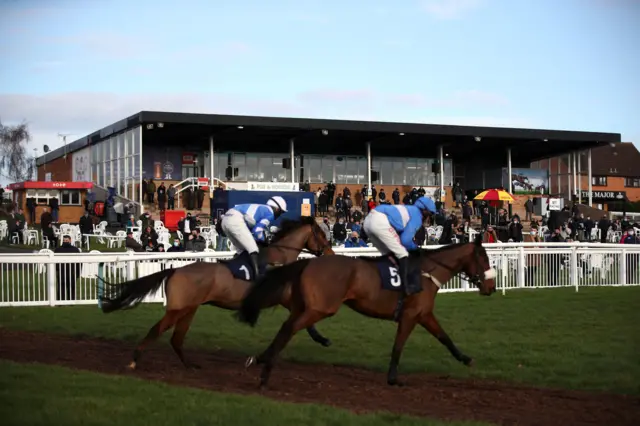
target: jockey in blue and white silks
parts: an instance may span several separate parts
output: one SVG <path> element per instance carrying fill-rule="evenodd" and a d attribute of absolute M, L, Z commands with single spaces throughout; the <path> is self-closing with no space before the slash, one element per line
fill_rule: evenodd
<path fill-rule="evenodd" d="M 363 226 L 365 231 L 373 245 L 384 255 L 393 253 L 398 260 L 400 277 L 406 294 L 409 295 L 420 291 L 419 282 L 415 287 L 408 281 L 408 250 L 415 250 L 419 248 L 413 240 L 417 231 L 422 227 L 425 216 L 436 211 L 435 202 L 429 198 L 423 196 L 417 199 L 413 205 L 379 205 L 366 216 Z"/>
<path fill-rule="evenodd" d="M 228 210 L 222 218 L 221 227 L 231 242 L 236 248 L 237 253 L 245 251 L 250 254 L 253 267 L 255 271 L 255 277 L 259 277 L 258 254 L 259 250 L 256 241 L 266 242 L 265 230 L 269 228 L 269 225 L 283 213 L 287 212 L 287 205 L 285 200 L 279 196 L 273 196 L 268 200 L 266 204 L 244 204 L 236 205 L 232 208 Z"/>

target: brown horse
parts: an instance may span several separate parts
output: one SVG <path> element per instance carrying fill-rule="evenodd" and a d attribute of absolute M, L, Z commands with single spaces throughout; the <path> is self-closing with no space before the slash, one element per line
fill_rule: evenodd
<path fill-rule="evenodd" d="M 352 258 L 344 256 L 333 256 L 311 259 L 304 259 L 269 272 L 249 290 L 239 311 L 239 320 L 254 326 L 264 305 L 262 301 L 272 299 L 286 288 L 292 288 L 292 302 L 290 306 L 290 315 L 280 329 L 270 346 L 258 358 L 250 357 L 247 361 L 247 367 L 254 363 L 264 364 L 261 375 L 261 387 L 266 386 L 276 358 L 296 332 L 336 313 L 343 303 L 364 316 L 392 320 L 400 293 L 397 280 L 397 271 L 391 262 L 384 257 L 370 258 Z M 435 298 L 439 288 L 454 276 L 461 273 L 465 274 L 468 280 L 478 287 L 481 295 L 491 295 L 495 290 L 495 272 L 490 266 L 487 254 L 479 238 L 473 243 L 453 245 L 433 250 L 421 250 L 410 254 L 410 263 L 411 278 L 420 279 L 423 290 L 406 298 L 398 326 L 391 356 L 387 380 L 390 385 L 398 385 L 397 368 L 404 344 L 416 325 L 420 324 L 443 344 L 457 360 L 467 365 L 472 365 L 472 359 L 460 351 L 441 327 L 433 313 Z M 385 267 L 391 270 L 383 280 L 382 274 Z"/>
<path fill-rule="evenodd" d="M 185 367 L 198 367 L 186 361 L 182 348 L 185 336 L 199 306 L 204 304 L 213 305 L 224 309 L 235 310 L 240 309 L 242 298 L 252 283 L 248 280 L 235 278 L 229 266 L 232 261 L 221 261 L 217 263 L 197 262 L 175 269 L 168 269 L 140 278 L 119 284 L 105 283 L 114 295 L 110 297 L 105 295 L 100 296 L 101 308 L 104 313 L 132 308 L 139 305 L 145 297 L 159 290 L 165 279 L 166 311 L 162 319 L 151 328 L 147 335 L 135 349 L 129 368 L 135 369 L 143 349 L 158 338 L 166 331 L 175 326 L 171 341 L 171 345 Z M 270 245 L 260 248 L 260 264 L 269 267 L 276 267 L 293 263 L 304 249 L 317 256 L 334 253 L 324 233 L 312 217 L 302 217 L 296 221 L 283 221 L 280 230 L 274 234 Z M 279 304 L 288 309 L 291 301 L 291 292 L 287 290 L 280 293 L 277 298 L 272 298 L 264 301 L 264 306 L 275 306 Z M 331 343 L 311 325 L 306 329 L 313 340 L 328 347 Z"/>

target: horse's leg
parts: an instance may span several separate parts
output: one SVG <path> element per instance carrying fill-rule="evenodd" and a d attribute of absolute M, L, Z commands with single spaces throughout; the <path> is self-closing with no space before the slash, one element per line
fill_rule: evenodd
<path fill-rule="evenodd" d="M 400 358 L 405 344 L 408 338 L 414 329 L 416 324 L 416 319 L 405 314 L 401 318 L 397 328 L 396 334 L 391 356 L 388 372 L 387 381 L 389 385 L 396 385 L 401 386 L 404 384 L 397 380 L 397 370 Z"/>
<path fill-rule="evenodd" d="M 330 339 L 326 338 L 319 332 L 317 330 L 314 325 L 306 328 L 307 332 L 312 339 L 314 341 L 320 344 L 325 347 L 329 347 L 332 343 Z"/>
<path fill-rule="evenodd" d="M 450 352 L 455 359 L 470 367 L 473 363 L 472 358 L 464 354 L 459 350 L 439 324 L 432 311 L 430 312 L 422 318 L 421 325 L 443 344 Z"/>
<path fill-rule="evenodd" d="M 186 313 L 177 321 L 170 342 L 175 352 L 185 367 L 186 368 L 191 368 L 200 369 L 198 365 L 186 361 L 183 350 L 183 345 L 186 334 L 194 317 L 198 307 L 188 309 Z"/>
<path fill-rule="evenodd" d="M 146 336 L 133 352 L 133 359 L 129 365 L 129 368 L 133 370 L 137 367 L 142 350 L 149 344 L 158 339 L 162 334 L 173 326 L 179 318 L 181 311 L 176 311 L 172 310 L 166 312 L 162 319 L 151 328 Z"/>
<path fill-rule="evenodd" d="M 271 344 L 257 359 L 257 363 L 264 363 L 261 375 L 260 388 L 266 388 L 267 384 L 277 356 L 284 349 L 295 333 L 305 328 L 309 327 L 324 317 L 318 313 L 313 311 L 305 311 L 300 314 L 291 313 L 289 317 L 283 324 Z"/>

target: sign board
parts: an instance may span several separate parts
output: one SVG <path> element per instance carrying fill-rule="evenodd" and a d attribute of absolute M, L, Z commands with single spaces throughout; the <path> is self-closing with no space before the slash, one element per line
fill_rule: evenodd
<path fill-rule="evenodd" d="M 93 187 L 93 183 L 89 182 L 69 182 L 35 181 L 28 181 L 24 182 L 14 183 L 7 186 L 12 190 L 21 189 L 90 189 Z"/>
<path fill-rule="evenodd" d="M 311 205 L 307 203 L 303 203 L 301 206 L 301 216 L 311 216 Z"/>
<path fill-rule="evenodd" d="M 185 165 L 191 165 L 196 164 L 196 154 L 192 153 L 183 152 L 182 155 L 182 164 Z"/>
<path fill-rule="evenodd" d="M 300 190 L 298 183 L 286 182 L 247 182 L 247 190 L 252 191 L 287 191 L 296 192 Z"/>
<path fill-rule="evenodd" d="M 52 174 L 51 172 L 47 172 L 45 175 L 45 181 L 48 182 L 52 181 Z"/>
<path fill-rule="evenodd" d="M 86 147 L 73 153 L 72 156 L 72 181 L 76 182 L 91 181 L 90 170 L 90 153 L 91 155 L 90 147 Z"/>
<path fill-rule="evenodd" d="M 627 199 L 625 191 L 592 191 L 592 195 L 593 199 L 612 201 L 622 201 Z M 589 195 L 589 191 L 581 191 L 581 197 L 583 200 L 588 199 Z"/>
<path fill-rule="evenodd" d="M 562 210 L 563 206 L 562 207 L 563 201 L 562 203 L 563 200 L 559 198 L 549 198 L 548 200 L 549 208 L 547 208 L 551 211 L 558 211 Z"/>

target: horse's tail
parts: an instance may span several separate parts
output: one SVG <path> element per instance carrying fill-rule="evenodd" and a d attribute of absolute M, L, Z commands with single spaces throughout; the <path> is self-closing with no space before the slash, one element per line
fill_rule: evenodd
<path fill-rule="evenodd" d="M 130 309 L 139 305 L 146 296 L 158 290 L 161 286 L 165 279 L 168 279 L 175 273 L 176 269 L 169 268 L 144 277 L 118 284 L 109 283 L 103 280 L 102 281 L 110 290 L 99 296 L 102 312 L 107 313 L 119 310 Z M 109 292 L 118 294 L 112 298 L 108 296 Z"/>
<path fill-rule="evenodd" d="M 255 326 L 262 309 L 275 305 L 281 300 L 284 291 L 289 283 L 294 279 L 299 278 L 311 259 L 303 259 L 281 267 L 274 268 L 266 272 L 263 277 L 250 288 L 245 295 L 237 315 L 239 321 Z"/>

